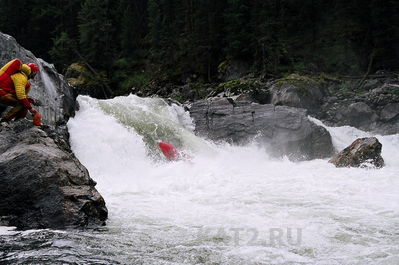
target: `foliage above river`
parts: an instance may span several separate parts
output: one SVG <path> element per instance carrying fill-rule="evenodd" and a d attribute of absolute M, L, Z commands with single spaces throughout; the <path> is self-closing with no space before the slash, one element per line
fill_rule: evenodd
<path fill-rule="evenodd" d="M 140 88 L 151 82 L 161 83 L 166 81 L 178 84 L 194 82 L 208 83 L 218 81 L 220 71 L 232 60 L 242 62 L 253 74 L 279 77 L 295 72 L 306 73 L 322 72 L 360 75 L 377 69 L 394 70 L 399 69 L 399 34 L 398 1 L 353 0 L 343 1 L 316 1 L 312 0 L 270 1 L 258 0 L 250 1 L 238 0 L 204 1 L 180 0 L 176 1 L 168 0 L 89 0 L 51 1 L 35 0 L 25 2 L 4 0 L 0 12 L 0 30 L 15 37 L 22 44 L 38 56 L 55 63 L 59 70 L 64 71 L 71 63 L 80 61 L 90 65 L 99 73 L 106 73 L 107 81 L 117 94 L 128 93 L 132 87 Z"/>

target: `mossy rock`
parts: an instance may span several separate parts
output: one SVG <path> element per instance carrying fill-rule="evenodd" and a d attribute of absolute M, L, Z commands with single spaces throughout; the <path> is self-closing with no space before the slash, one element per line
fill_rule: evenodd
<path fill-rule="evenodd" d="M 264 90 L 264 84 L 259 81 L 254 79 L 250 80 L 240 79 L 236 79 L 238 80 L 233 80 L 222 83 L 219 84 L 217 89 L 219 93 L 222 92 L 230 93 L 235 95 L 244 93 L 249 92 Z"/>
<path fill-rule="evenodd" d="M 322 77 L 318 76 L 308 76 L 296 74 L 291 74 L 286 77 L 276 80 L 273 85 L 270 89 L 271 93 L 271 103 L 277 105 L 284 105 L 294 107 L 307 109 L 311 113 L 316 113 L 319 109 L 321 105 L 325 86 L 327 83 Z"/>
<path fill-rule="evenodd" d="M 77 87 L 86 85 L 88 81 L 89 71 L 85 65 L 80 63 L 72 63 L 68 68 L 65 75 L 69 83 L 73 86 Z"/>
<path fill-rule="evenodd" d="M 74 92 L 78 95 L 88 95 L 95 98 L 106 98 L 110 95 L 105 91 L 109 83 L 108 79 L 105 72 L 101 72 L 94 74 L 82 63 L 74 63 L 69 66 L 65 75 L 69 83 L 75 88 Z"/>
<path fill-rule="evenodd" d="M 80 63 L 72 63 L 68 68 L 65 76 L 70 84 L 76 87 L 89 87 L 100 86 L 109 81 L 106 77 L 106 73 L 105 72 L 101 72 L 97 74 L 93 74 L 84 64 Z"/>
<path fill-rule="evenodd" d="M 385 90 L 385 92 L 386 94 L 399 95 L 399 87 L 392 87 L 390 88 Z"/>
<path fill-rule="evenodd" d="M 307 86 L 311 84 L 315 85 L 325 83 L 326 81 L 326 75 L 312 76 L 301 75 L 294 73 L 282 78 L 277 80 L 276 85 L 281 86 L 287 83 L 295 85 L 299 87 L 302 87 Z"/>
<path fill-rule="evenodd" d="M 172 92 L 169 96 L 173 99 L 174 99 L 182 103 L 189 101 L 197 100 L 200 99 L 204 99 L 211 93 L 210 84 L 206 84 L 201 82 L 192 82 L 194 83 L 189 83 L 185 85 L 177 87 L 174 88 Z"/>

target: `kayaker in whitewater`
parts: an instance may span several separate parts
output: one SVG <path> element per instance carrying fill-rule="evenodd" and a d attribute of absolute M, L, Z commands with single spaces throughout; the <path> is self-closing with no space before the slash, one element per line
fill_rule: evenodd
<path fill-rule="evenodd" d="M 192 159 L 193 158 L 189 155 L 183 152 L 178 150 L 174 145 L 165 142 L 159 141 L 158 144 L 159 147 L 166 158 L 170 161 L 179 161 L 177 160 L 191 161 Z"/>
<path fill-rule="evenodd" d="M 6 110 L 7 106 L 12 106 L 11 110 L 1 117 L 0 122 L 8 122 L 14 119 L 17 120 L 26 117 L 28 111 L 30 111 L 33 116 L 33 123 L 37 126 L 41 126 L 41 114 L 31 106 L 35 103 L 35 100 L 27 96 L 30 90 L 31 83 L 30 85 L 29 79 L 33 79 L 39 71 L 38 65 L 33 63 L 22 64 L 21 60 L 17 59 L 14 59 L 3 66 L 0 70 L 0 102 L 3 106 L 0 106 L 0 114 Z"/>

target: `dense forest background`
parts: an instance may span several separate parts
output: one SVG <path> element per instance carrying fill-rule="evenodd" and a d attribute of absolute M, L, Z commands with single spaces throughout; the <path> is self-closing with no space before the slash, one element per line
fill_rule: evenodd
<path fill-rule="evenodd" d="M 14 36 L 19 43 L 47 61 L 54 63 L 60 72 L 64 72 L 71 63 L 80 61 L 90 65 L 97 71 L 104 74 L 104 81 L 121 94 L 132 86 L 142 86 L 150 81 L 181 83 L 188 82 L 218 82 L 218 70 L 234 60 L 246 64 L 253 74 L 274 77 L 294 72 L 325 72 L 346 75 L 361 75 L 369 71 L 399 69 L 399 1 L 393 0 L 0 0 L 0 31 Z"/>

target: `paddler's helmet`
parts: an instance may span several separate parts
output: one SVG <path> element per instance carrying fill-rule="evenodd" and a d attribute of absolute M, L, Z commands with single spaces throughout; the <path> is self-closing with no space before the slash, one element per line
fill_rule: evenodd
<path fill-rule="evenodd" d="M 37 64 L 31 63 L 27 63 L 26 65 L 30 67 L 31 71 L 31 77 L 33 78 L 40 70 Z"/>

